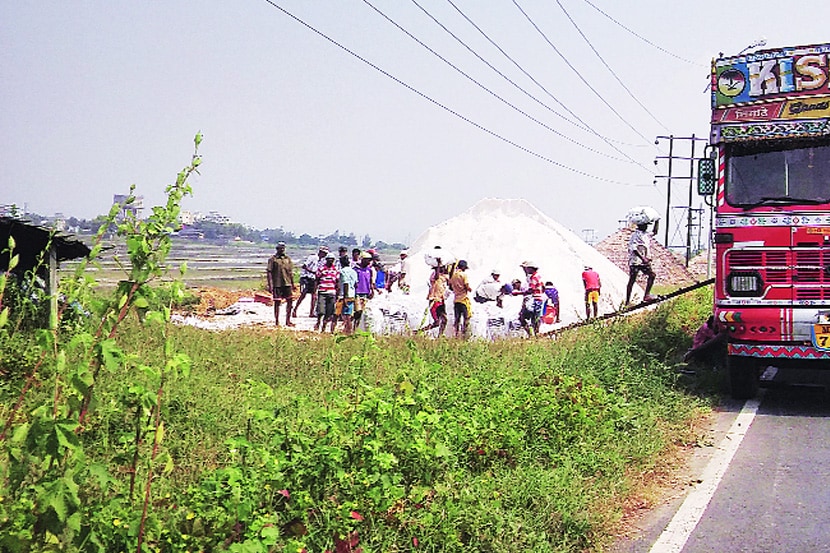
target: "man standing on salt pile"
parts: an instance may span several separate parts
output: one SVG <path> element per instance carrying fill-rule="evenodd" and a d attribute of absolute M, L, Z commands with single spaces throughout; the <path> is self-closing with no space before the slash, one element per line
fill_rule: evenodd
<path fill-rule="evenodd" d="M 278 242 L 276 246 L 276 253 L 269 258 L 267 269 L 267 278 L 268 290 L 272 295 L 274 302 L 274 307 L 275 325 L 279 327 L 279 312 L 281 300 L 286 300 L 286 326 L 293 327 L 294 325 L 291 320 L 293 297 L 293 263 L 290 258 L 285 253 L 285 242 Z"/>
<path fill-rule="evenodd" d="M 329 252 L 328 247 L 321 245 L 318 250 L 317 254 L 310 254 L 301 266 L 300 283 L 300 287 L 301 293 L 293 310 L 293 316 L 297 318 L 297 311 L 305 296 L 310 294 L 311 302 L 309 317 L 314 317 L 315 313 L 317 285 L 317 270 L 322 264 L 325 257 Z"/>
<path fill-rule="evenodd" d="M 526 289 L 518 291 L 514 290 L 513 295 L 524 295 L 525 299 L 520 316 L 520 321 L 528 336 L 535 336 L 538 332 L 545 297 L 544 292 L 544 285 L 542 280 L 538 273 L 538 265 L 531 261 L 524 261 L 521 266 L 527 277 L 528 285 Z"/>
<path fill-rule="evenodd" d="M 647 276 L 647 281 L 643 299 L 644 303 L 653 299 L 650 292 L 655 280 L 655 274 L 651 265 L 651 237 L 647 231 L 648 223 L 637 223 L 637 228 L 631 236 L 629 240 L 628 248 L 629 256 L 629 279 L 626 292 L 626 305 L 630 303 L 631 294 L 638 275 L 641 272 Z"/>
<path fill-rule="evenodd" d="M 467 329 L 469 318 L 471 314 L 471 307 L 468 294 L 472 291 L 467 276 L 465 272 L 468 267 L 466 260 L 459 260 L 449 282 L 450 287 L 454 295 L 454 329 L 456 337 L 466 336 Z"/>
<path fill-rule="evenodd" d="M 598 314 L 598 303 L 600 295 L 601 285 L 601 281 L 597 272 L 593 270 L 591 266 L 586 265 L 582 274 L 582 278 L 585 291 L 585 298 L 586 320 L 591 319 L 591 307 L 593 307 L 593 317 L 596 318 Z"/>

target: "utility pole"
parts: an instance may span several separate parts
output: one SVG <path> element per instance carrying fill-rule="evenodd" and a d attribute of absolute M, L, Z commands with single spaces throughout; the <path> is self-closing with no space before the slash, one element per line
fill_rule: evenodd
<path fill-rule="evenodd" d="M 596 242 L 596 233 L 595 229 L 591 228 L 582 229 L 583 240 L 590 245 L 594 245 Z"/>
<path fill-rule="evenodd" d="M 695 156 L 696 146 L 699 142 L 708 143 L 707 139 L 696 137 L 693 133 L 690 137 L 658 136 L 654 143 L 659 146 L 662 141 L 668 141 L 668 155 L 655 157 L 655 165 L 659 164 L 662 159 L 666 161 L 666 173 L 655 177 L 654 184 L 657 184 L 658 179 L 665 179 L 667 190 L 665 233 L 665 239 L 664 244 L 667 249 L 684 247 L 685 251 L 686 265 L 688 266 L 691 257 L 694 220 L 692 205 L 694 197 L 693 193 L 695 185 L 695 169 L 697 160 Z M 688 204 L 684 206 L 676 206 L 686 209 L 686 231 L 685 244 L 673 244 L 674 237 L 670 238 L 669 231 L 671 224 L 671 192 L 674 181 L 686 181 L 688 185 Z M 688 161 L 688 171 L 684 167 L 685 163 L 675 165 L 675 161 Z M 688 152 L 687 154 L 677 154 L 676 149 Z"/>

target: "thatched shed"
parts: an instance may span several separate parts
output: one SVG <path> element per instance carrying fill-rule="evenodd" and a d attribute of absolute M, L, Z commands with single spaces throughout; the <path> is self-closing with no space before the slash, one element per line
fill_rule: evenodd
<path fill-rule="evenodd" d="M 51 302 L 50 309 L 55 313 L 57 309 L 57 270 L 59 262 L 88 256 L 91 250 L 81 241 L 57 233 L 53 230 L 11 217 L 0 217 L 0 272 L 8 271 L 12 253 L 19 256 L 19 262 L 13 270 L 15 274 L 22 275 L 34 269 L 47 283 Z M 9 237 L 14 237 L 15 247 L 13 252 L 8 251 Z"/>
<path fill-rule="evenodd" d="M 29 222 L 9 217 L 0 217 L 0 271 L 7 271 L 10 259 L 10 255 L 7 250 L 9 237 L 13 237 L 16 244 L 14 253 L 19 255 L 19 262 L 14 271 L 21 274 L 34 269 L 38 264 L 38 260 L 42 253 L 51 245 L 57 262 L 84 257 L 90 253 L 90 249 L 81 241 L 56 233 L 52 230 Z M 48 268 L 48 255 L 43 254 L 43 264 Z M 41 276 L 46 276 L 45 272 L 38 271 Z"/>

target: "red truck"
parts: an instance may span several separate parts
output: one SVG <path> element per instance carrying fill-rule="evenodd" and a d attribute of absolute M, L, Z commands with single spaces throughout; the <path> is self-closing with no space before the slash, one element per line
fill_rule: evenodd
<path fill-rule="evenodd" d="M 757 393 L 761 370 L 769 365 L 782 368 L 796 364 L 830 368 L 830 43 L 759 51 L 713 60 L 711 80 L 712 110 L 709 156 L 699 163 L 699 192 L 714 193 L 714 237 L 715 267 L 714 316 L 727 335 L 728 370 L 733 397 L 750 398 Z"/>

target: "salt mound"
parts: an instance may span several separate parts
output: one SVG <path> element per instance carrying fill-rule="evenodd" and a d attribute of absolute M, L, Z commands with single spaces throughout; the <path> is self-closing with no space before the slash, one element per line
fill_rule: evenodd
<path fill-rule="evenodd" d="M 573 233 L 522 199 L 483 199 L 463 213 L 428 229 L 410 246 L 411 271 L 407 278 L 411 287 L 410 296 L 405 296 L 398 289 L 373 299 L 367 306 L 368 324 L 375 332 L 395 332 L 400 327 L 418 328 L 430 319 L 426 317 L 428 284 L 430 269 L 424 259 L 437 245 L 469 263 L 467 274 L 473 291 L 495 268 L 501 272 L 501 281 L 508 283 L 517 278 L 526 284 L 526 278 L 520 266 L 523 261 L 530 260 L 539 265 L 539 273 L 543 281 L 552 281 L 560 293 L 561 326 L 585 318 L 584 289 L 581 277 L 584 265 L 591 265 L 599 274 L 603 283 L 599 307 L 600 314 L 611 312 L 624 301 L 628 276 L 605 257 Z M 492 336 L 494 323 L 501 318 L 506 330 L 517 317 L 521 303 L 521 297 L 507 297 L 501 310 L 491 302 L 484 304 L 472 303 L 471 327 L 473 335 L 481 337 Z M 452 326 L 452 295 L 448 300 L 449 330 Z M 543 324 L 542 331 L 554 328 Z"/>

